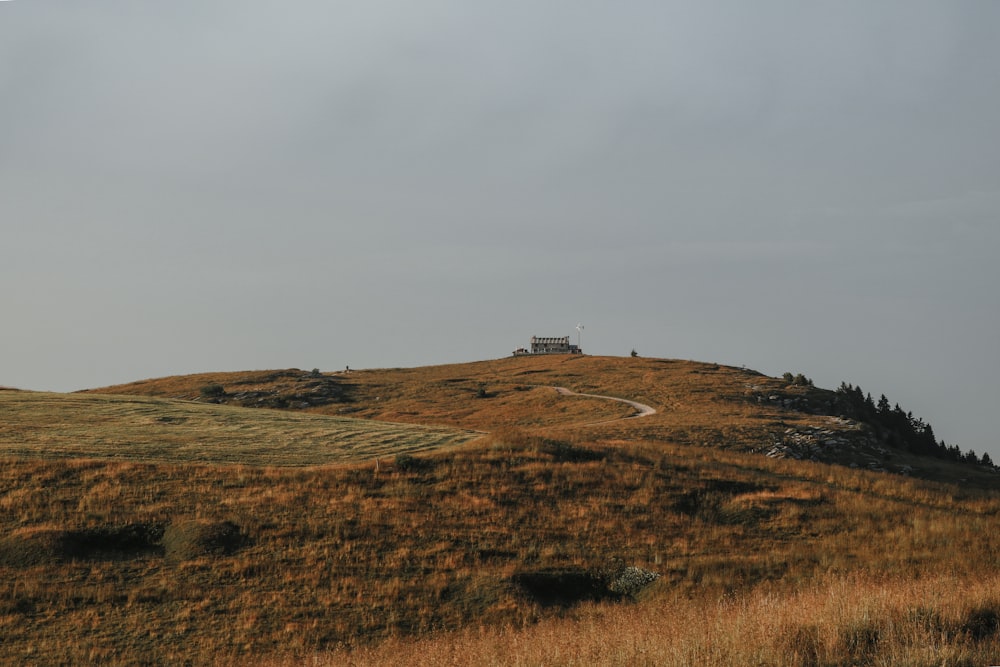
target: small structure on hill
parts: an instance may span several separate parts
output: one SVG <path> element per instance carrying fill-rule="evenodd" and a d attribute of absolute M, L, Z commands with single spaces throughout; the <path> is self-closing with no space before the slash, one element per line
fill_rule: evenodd
<path fill-rule="evenodd" d="M 570 344 L 570 336 L 558 337 L 542 337 L 532 336 L 530 350 L 522 347 L 514 350 L 513 355 L 518 356 L 548 354 L 582 354 L 582 350 L 579 345 Z"/>

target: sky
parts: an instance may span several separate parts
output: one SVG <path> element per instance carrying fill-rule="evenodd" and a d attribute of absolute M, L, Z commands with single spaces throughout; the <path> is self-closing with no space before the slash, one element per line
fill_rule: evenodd
<path fill-rule="evenodd" d="M 850 382 L 923 418 L 945 442 L 1000 458 L 993 412 L 998 404 L 1000 297 L 1000 3 L 983 1 L 704 2 L 567 0 L 486 2 L 183 0 L 11 0 L 0 9 L 0 386 L 67 391 L 182 373 L 275 368 L 407 367 L 505 357 L 535 336 L 577 336 L 588 354 L 681 358 L 806 375 L 824 388 Z"/>

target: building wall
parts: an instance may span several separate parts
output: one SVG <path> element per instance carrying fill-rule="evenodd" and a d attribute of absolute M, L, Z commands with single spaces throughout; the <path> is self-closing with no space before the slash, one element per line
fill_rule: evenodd
<path fill-rule="evenodd" d="M 519 348 L 514 351 L 514 356 L 520 356 L 532 354 L 582 354 L 582 350 L 577 345 L 571 344 L 569 336 L 561 337 L 540 337 L 532 336 L 530 349 Z"/>
<path fill-rule="evenodd" d="M 537 354 L 569 353 L 570 349 L 569 336 L 564 337 L 532 337 L 531 346 L 532 353 Z"/>

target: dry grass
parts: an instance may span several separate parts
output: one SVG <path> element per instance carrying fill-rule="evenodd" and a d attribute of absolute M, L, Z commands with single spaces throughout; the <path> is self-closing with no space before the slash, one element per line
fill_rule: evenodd
<path fill-rule="evenodd" d="M 882 582 L 899 595 L 924 581 L 991 582 L 1000 554 L 999 497 L 884 475 L 656 442 L 616 448 L 507 432 L 461 448 L 389 464 L 307 469 L 8 459 L 0 467 L 0 662 L 200 662 L 274 656 L 274 660 L 298 661 L 347 644 L 362 652 L 350 655 L 377 663 L 384 654 L 365 651 L 379 641 L 475 628 L 485 643 L 513 641 L 524 647 L 523 663 L 628 662 L 644 646 L 619 626 L 637 622 L 637 634 L 663 630 L 696 612 L 717 625 L 728 623 L 718 600 L 747 600 L 741 622 L 749 628 L 760 596 L 806 594 L 817 577 L 829 582 Z M 570 585 L 537 599 L 517 583 L 519 575 L 571 574 L 560 581 L 576 581 L 617 559 L 664 575 L 638 603 L 577 605 L 580 592 Z M 943 587 L 928 609 L 946 619 L 965 599 Z M 696 636 L 662 649 L 697 658 L 699 642 L 719 641 Z M 960 632 L 940 640 L 947 650 L 966 651 Z M 563 637 L 562 655 L 543 647 L 553 635 Z M 615 641 L 586 640 L 583 654 L 577 643 L 594 630 Z M 815 616 L 824 638 L 839 627 Z M 728 650 L 745 647 L 747 634 L 731 639 Z M 705 653 L 701 665 L 727 653 Z M 211 535 L 230 536 L 214 549 Z"/>
<path fill-rule="evenodd" d="M 292 399 L 291 405 L 306 405 L 315 385 L 321 381 L 336 388 L 335 400 L 306 407 L 299 411 L 426 425 L 446 426 L 492 432 L 504 428 L 519 428 L 562 438 L 574 438 L 613 443 L 645 440 L 762 453 L 784 437 L 787 430 L 824 430 L 859 444 L 824 450 L 822 461 L 866 465 L 873 461 L 893 471 L 908 466 L 914 476 L 941 481 L 965 479 L 965 485 L 996 489 L 999 476 L 978 467 L 916 457 L 899 450 L 884 453 L 864 443 L 865 430 L 823 415 L 835 397 L 834 392 L 785 382 L 747 369 L 681 360 L 555 355 L 502 358 L 495 360 L 408 369 L 373 369 L 324 374 L 319 378 L 310 373 L 296 370 L 204 374 L 151 380 L 93 391 L 195 399 L 206 384 L 219 384 L 231 392 L 258 391 Z M 593 398 L 559 396 L 553 388 L 560 385 L 576 392 L 613 396 L 638 401 L 657 408 L 658 413 L 642 419 L 620 419 L 634 413 L 629 406 Z M 810 405 L 809 409 L 783 407 L 785 399 Z M 775 396 L 779 401 L 760 400 Z"/>
<path fill-rule="evenodd" d="M 0 401 L 48 400 L 37 414 L 7 407 L 1 429 L 9 448 L 0 466 L 0 662 L 12 664 L 230 664 L 262 661 L 277 664 L 852 664 L 981 665 L 997 655 L 1000 493 L 990 490 L 791 460 L 774 460 L 746 451 L 748 439 L 724 448 L 689 441 L 693 431 L 753 435 L 767 432 L 769 420 L 812 419 L 796 413 L 771 414 L 737 395 L 748 372 L 687 363 L 623 360 L 621 364 L 556 358 L 501 361 L 426 370 L 356 372 L 342 382 L 351 407 L 370 417 L 411 412 L 413 421 L 490 428 L 492 435 L 461 445 L 381 461 L 290 467 L 319 461 L 326 439 L 344 420 L 309 413 L 339 409 L 336 403 L 293 413 L 94 395 L 59 397 L 0 392 Z M 662 409 L 664 416 L 577 428 L 569 424 L 598 403 L 609 415 L 629 413 L 623 405 L 557 396 L 549 385 L 638 399 Z M 652 586 L 633 595 L 614 596 L 599 587 L 603 574 L 624 564 L 662 574 Z M 198 457 L 248 456 L 281 433 L 288 433 L 287 447 L 257 459 L 282 465 L 208 464 Z M 375 422 L 361 422 L 357 446 L 369 447 Z M 412 431 L 378 447 L 406 447 Z M 484 376 L 488 398 L 474 397 Z M 664 437 L 675 426 L 684 437 Z"/>
<path fill-rule="evenodd" d="M 469 431 L 272 410 L 254 410 L 157 398 L 23 392 L 0 392 L 0 455 L 54 458 L 105 458 L 139 461 L 303 466 L 365 460 L 457 445 L 479 436 Z"/>
<path fill-rule="evenodd" d="M 693 598 L 668 594 L 642 605 L 594 605 L 579 609 L 570 617 L 547 619 L 527 629 L 477 627 L 422 640 L 392 639 L 377 646 L 311 656 L 313 665 L 405 665 L 414 667 L 440 665 L 672 665 L 683 666 L 756 665 L 778 667 L 861 665 L 895 665 L 922 666 L 994 664 L 1000 652 L 1000 579 L 965 580 L 944 576 L 916 581 L 844 577 L 821 581 L 796 591 L 763 586 L 746 594 Z M 276 659 L 274 665 L 290 664 Z"/>

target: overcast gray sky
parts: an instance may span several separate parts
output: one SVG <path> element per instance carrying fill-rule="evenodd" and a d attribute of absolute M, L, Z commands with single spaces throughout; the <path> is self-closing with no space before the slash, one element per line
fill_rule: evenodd
<path fill-rule="evenodd" d="M 15 0 L 0 3 L 0 272 L 3 283 L 0 384 L 31 389 L 70 390 L 185 372 L 285 367 L 320 368 L 413 366 L 501 357 L 536 335 L 574 335 L 580 321 L 587 353 L 673 357 L 748 366 L 766 373 L 802 372 L 827 388 L 848 380 L 928 420 L 945 441 L 1000 457 L 994 422 L 998 399 L 1000 287 L 1000 2 L 794 2 L 427 1 Z"/>

